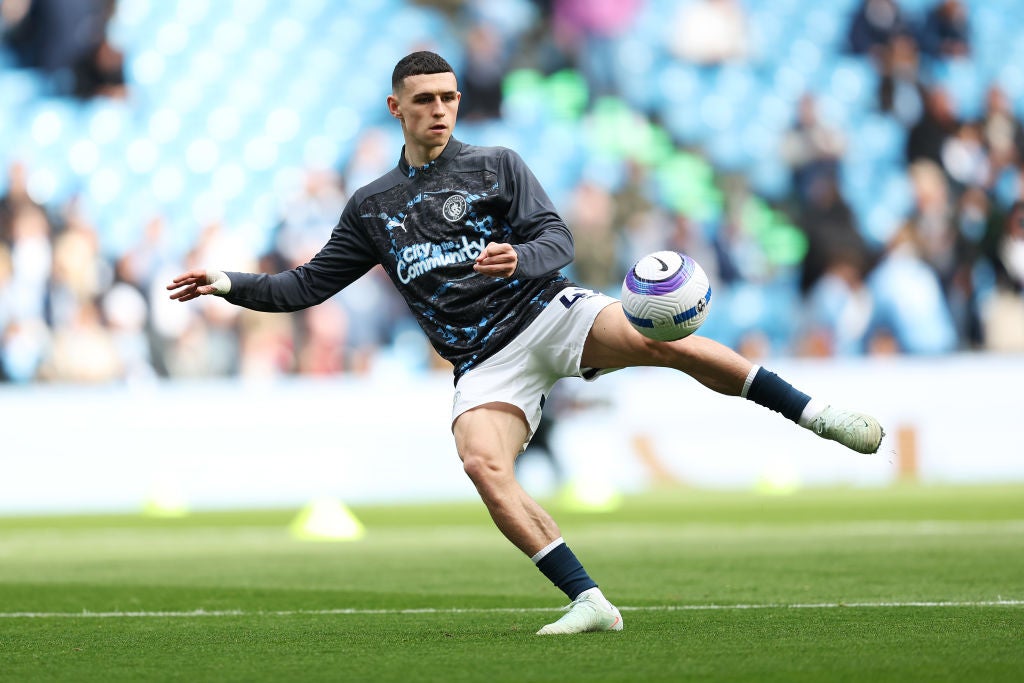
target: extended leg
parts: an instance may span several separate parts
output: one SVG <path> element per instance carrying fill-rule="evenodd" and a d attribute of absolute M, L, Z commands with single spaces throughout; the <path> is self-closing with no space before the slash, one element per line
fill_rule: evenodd
<path fill-rule="evenodd" d="M 710 339 L 694 335 L 674 342 L 655 342 L 639 334 L 626 320 L 619 304 L 614 304 L 603 309 L 595 321 L 583 350 L 582 364 L 586 367 L 605 368 L 640 366 L 655 366 L 672 368 L 682 371 L 714 391 L 727 395 L 742 396 L 778 412 L 825 438 L 833 440 L 861 453 L 872 453 L 877 451 L 884 433 L 879 423 L 872 417 L 859 413 L 833 408 L 798 391 L 774 374 L 756 366 L 727 347 Z"/>

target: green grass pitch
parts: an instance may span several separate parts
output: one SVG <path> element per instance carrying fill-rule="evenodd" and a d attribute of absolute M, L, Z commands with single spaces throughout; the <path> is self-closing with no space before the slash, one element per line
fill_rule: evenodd
<path fill-rule="evenodd" d="M 555 681 L 1024 681 L 1024 486 L 807 491 L 784 497 L 680 490 L 627 499 L 617 512 L 583 514 L 551 505 L 566 537 L 610 598 L 624 609 L 625 631 L 562 637 L 535 637 L 535 629 L 557 617 L 565 599 L 493 527 L 479 504 L 354 508 L 369 532 L 361 542 L 296 542 L 286 532 L 295 511 L 205 512 L 170 521 L 132 516 L 0 518 L 0 680 L 5 681 Z"/>

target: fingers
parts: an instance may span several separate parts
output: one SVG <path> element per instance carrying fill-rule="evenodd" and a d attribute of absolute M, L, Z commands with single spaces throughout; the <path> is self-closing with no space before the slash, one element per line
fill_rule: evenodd
<path fill-rule="evenodd" d="M 189 301 L 205 294 L 208 294 L 214 289 L 206 284 L 207 280 L 205 271 L 190 271 L 174 278 L 171 283 L 166 286 L 166 289 L 174 292 L 168 297 L 173 300 Z"/>
<path fill-rule="evenodd" d="M 489 243 L 475 260 L 474 270 L 479 273 L 495 277 L 510 277 L 514 272 L 518 262 L 518 256 L 511 244 L 504 243 Z"/>

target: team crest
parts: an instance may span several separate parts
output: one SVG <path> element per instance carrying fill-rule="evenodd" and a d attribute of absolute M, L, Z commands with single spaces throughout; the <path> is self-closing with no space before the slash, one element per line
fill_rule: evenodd
<path fill-rule="evenodd" d="M 467 203 L 464 197 L 459 194 L 455 194 L 448 197 L 444 203 L 443 208 L 443 214 L 445 219 L 450 222 L 454 222 L 459 220 L 465 216 L 467 211 Z"/>

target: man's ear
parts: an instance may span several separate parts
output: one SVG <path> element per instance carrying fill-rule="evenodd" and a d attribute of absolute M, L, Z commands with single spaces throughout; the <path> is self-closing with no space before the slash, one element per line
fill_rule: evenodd
<path fill-rule="evenodd" d="M 387 95 L 387 106 L 390 114 L 395 118 L 401 120 L 403 117 L 401 113 L 397 97 L 393 95 Z"/>

